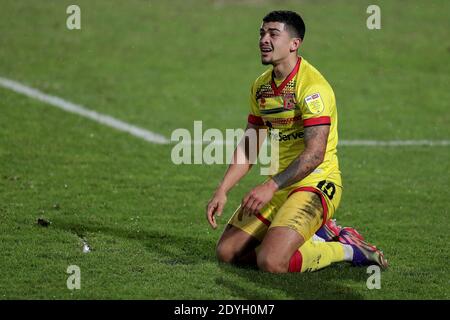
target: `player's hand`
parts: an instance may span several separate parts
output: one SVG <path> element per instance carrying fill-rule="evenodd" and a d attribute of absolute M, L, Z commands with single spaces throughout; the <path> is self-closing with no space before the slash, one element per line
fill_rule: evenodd
<path fill-rule="evenodd" d="M 225 192 L 218 190 L 209 202 L 206 209 L 206 217 L 209 223 L 213 229 L 217 229 L 217 225 L 215 216 L 217 213 L 217 216 L 221 216 L 222 214 L 223 209 L 227 200 L 227 197 Z"/>
<path fill-rule="evenodd" d="M 255 214 L 259 213 L 262 208 L 270 201 L 275 193 L 278 189 L 278 185 L 271 179 L 264 183 L 254 188 L 243 198 L 242 203 L 242 208 L 243 212 L 249 215 Z"/>

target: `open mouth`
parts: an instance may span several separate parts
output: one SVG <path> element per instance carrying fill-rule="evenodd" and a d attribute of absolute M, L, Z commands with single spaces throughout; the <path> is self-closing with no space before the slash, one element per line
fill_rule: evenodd
<path fill-rule="evenodd" d="M 267 47 L 264 47 L 260 48 L 260 51 L 263 53 L 267 53 L 272 52 L 272 49 Z"/>

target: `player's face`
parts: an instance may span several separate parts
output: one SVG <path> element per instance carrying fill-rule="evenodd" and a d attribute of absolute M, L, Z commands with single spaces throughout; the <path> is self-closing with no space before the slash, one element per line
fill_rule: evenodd
<path fill-rule="evenodd" d="M 260 28 L 260 35 L 259 44 L 261 56 L 261 62 L 265 65 L 269 64 L 273 64 L 283 60 L 288 57 L 292 50 L 292 43 L 293 39 L 287 30 L 286 31 L 284 23 L 276 22 L 268 22 L 262 24 Z"/>

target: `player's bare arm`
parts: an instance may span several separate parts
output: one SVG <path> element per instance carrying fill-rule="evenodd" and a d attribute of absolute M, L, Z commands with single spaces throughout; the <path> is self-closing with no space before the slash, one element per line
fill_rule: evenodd
<path fill-rule="evenodd" d="M 251 214 L 256 214 L 270 201 L 277 190 L 287 187 L 303 179 L 316 169 L 323 161 L 326 150 L 327 142 L 329 131 L 329 125 L 322 125 L 318 126 L 305 127 L 304 132 L 305 150 L 284 170 L 263 184 L 256 187 L 249 192 L 244 198 L 242 202 L 242 206 L 244 213 Z"/>
<path fill-rule="evenodd" d="M 306 127 L 304 130 L 304 139 L 306 148 L 286 169 L 273 177 L 274 182 L 275 182 L 280 190 L 291 185 L 303 179 L 315 170 L 323 161 L 326 150 L 327 142 L 329 131 L 329 125 L 323 125 L 317 126 Z"/>
<path fill-rule="evenodd" d="M 265 128 L 263 127 L 248 123 L 243 137 L 233 154 L 233 159 L 226 172 L 223 179 L 220 183 L 213 196 L 206 207 L 206 218 L 213 229 L 217 229 L 217 223 L 214 215 L 221 216 L 224 207 L 227 200 L 227 193 L 245 176 L 252 166 L 251 158 L 258 155 L 251 155 L 249 147 L 253 142 L 249 140 L 256 138 L 257 154 L 263 139 L 259 134 L 250 134 L 250 130 L 259 130 Z"/>

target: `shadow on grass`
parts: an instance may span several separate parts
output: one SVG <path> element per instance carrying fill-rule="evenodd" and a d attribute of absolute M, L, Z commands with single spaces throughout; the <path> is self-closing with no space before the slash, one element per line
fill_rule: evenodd
<path fill-rule="evenodd" d="M 135 229 L 130 229 L 119 226 L 110 226 L 88 222 L 84 224 L 63 220 L 54 220 L 53 221 L 53 227 L 75 234 L 82 239 L 89 233 L 100 233 L 107 234 L 115 238 L 120 238 L 138 241 L 156 256 L 160 257 L 160 262 L 170 265 L 177 265 L 175 264 L 186 265 L 199 264 L 207 262 L 213 263 L 215 259 L 210 247 L 215 245 L 204 239 L 181 235 L 174 235 L 162 230 L 141 230 L 137 233 Z"/>
<path fill-rule="evenodd" d="M 276 296 L 288 297 L 288 299 L 363 299 L 362 295 L 347 285 L 352 282 L 355 286 L 364 286 L 368 276 L 365 268 L 354 268 L 344 263 L 333 265 L 321 271 L 312 273 L 281 274 L 277 275 L 260 272 L 255 268 L 230 265 L 218 263 L 219 268 L 226 274 L 234 276 L 228 278 L 222 275 L 216 277 L 215 281 L 218 286 L 228 291 L 233 298 L 244 299 L 273 299 L 275 291 L 280 293 Z M 145 245 L 148 250 L 160 257 L 160 262 L 169 265 L 190 265 L 216 262 L 214 251 L 215 244 L 209 240 L 193 236 L 175 235 L 157 230 L 142 230 L 138 233 L 134 230 L 91 223 L 81 224 L 60 220 L 54 222 L 53 227 L 74 233 L 81 237 L 92 232 L 99 232 L 126 239 L 138 241 Z M 236 277 L 241 278 L 243 281 L 229 280 Z"/>
<path fill-rule="evenodd" d="M 249 299 L 273 299 L 274 291 L 278 292 L 289 299 L 307 300 L 328 299 L 346 299 L 357 300 L 364 299 L 364 297 L 347 284 L 352 283 L 359 286 L 363 283 L 364 287 L 368 275 L 365 273 L 365 269 L 356 268 L 343 264 L 331 266 L 323 270 L 312 273 L 304 273 L 274 274 L 264 273 L 254 269 L 248 268 L 241 268 L 229 265 L 219 264 L 220 268 L 227 273 L 234 273 L 243 279 L 243 282 L 231 281 L 222 277 L 216 278 L 216 283 L 230 291 L 234 296 Z M 252 289 L 241 284 L 252 283 Z"/>

